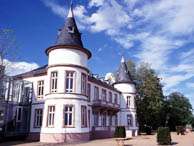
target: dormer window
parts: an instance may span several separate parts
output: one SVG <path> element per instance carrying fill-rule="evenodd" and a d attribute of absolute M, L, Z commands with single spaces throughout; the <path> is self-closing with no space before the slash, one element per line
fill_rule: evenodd
<path fill-rule="evenodd" d="M 71 33 L 75 33 L 75 28 L 71 26 L 68 26 L 68 32 Z"/>

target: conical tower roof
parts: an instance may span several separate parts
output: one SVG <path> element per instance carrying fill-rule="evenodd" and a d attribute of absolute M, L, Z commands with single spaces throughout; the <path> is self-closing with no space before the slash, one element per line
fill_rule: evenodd
<path fill-rule="evenodd" d="M 73 12 L 73 7 L 72 2 L 71 4 L 67 18 L 65 23 L 60 33 L 59 34 L 55 45 L 66 45 L 75 46 L 83 48 L 82 40 L 81 39 L 81 35 L 77 27 Z"/>
<path fill-rule="evenodd" d="M 127 66 L 124 59 L 124 56 L 122 56 L 121 61 L 120 67 L 118 71 L 117 70 L 116 83 L 121 82 L 132 82 L 131 76 L 129 71 L 128 70 Z"/>

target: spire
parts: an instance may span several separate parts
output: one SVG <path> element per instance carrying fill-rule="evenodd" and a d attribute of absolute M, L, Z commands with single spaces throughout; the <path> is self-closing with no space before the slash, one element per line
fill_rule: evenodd
<path fill-rule="evenodd" d="M 121 58 L 121 62 L 119 70 L 117 71 L 116 82 L 132 82 L 131 76 L 129 71 L 128 70 L 127 66 L 124 59 L 124 53 Z"/>
<path fill-rule="evenodd" d="M 73 13 L 73 4 L 71 0 L 71 3 L 68 15 L 65 23 L 61 31 L 58 36 L 56 43 L 56 45 L 66 45 L 75 46 L 83 48 L 82 40 L 81 39 L 81 35 L 77 27 L 75 19 Z"/>
<path fill-rule="evenodd" d="M 74 17 L 73 12 L 73 1 L 71 0 L 71 3 L 70 8 L 68 14 L 67 18 L 68 17 L 69 18 L 73 18 Z"/>
<path fill-rule="evenodd" d="M 121 63 L 124 63 L 125 61 L 124 57 L 124 53 L 123 52 L 121 59 Z"/>

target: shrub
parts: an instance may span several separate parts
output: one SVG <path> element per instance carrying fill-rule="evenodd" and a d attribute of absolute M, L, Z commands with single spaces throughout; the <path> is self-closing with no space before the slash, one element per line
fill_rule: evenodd
<path fill-rule="evenodd" d="M 161 145 L 170 145 L 171 143 L 171 137 L 170 132 L 168 127 L 159 127 L 157 131 L 157 142 Z"/>
<path fill-rule="evenodd" d="M 115 130 L 114 137 L 117 138 L 125 138 L 126 137 L 126 133 L 125 128 L 124 126 L 117 126 Z"/>
<path fill-rule="evenodd" d="M 151 135 L 152 132 L 151 127 L 147 127 L 149 126 L 145 127 L 145 131 L 147 135 Z"/>
<path fill-rule="evenodd" d="M 182 126 L 176 126 L 177 134 L 177 135 L 182 134 L 180 135 L 184 135 L 184 127 Z"/>

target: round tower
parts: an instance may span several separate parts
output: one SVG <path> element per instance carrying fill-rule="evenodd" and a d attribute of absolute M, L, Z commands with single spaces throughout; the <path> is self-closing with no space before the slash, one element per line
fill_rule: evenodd
<path fill-rule="evenodd" d="M 40 138 L 40 142 L 51 142 L 55 143 L 66 142 L 74 142 L 85 141 L 89 140 L 89 131 L 87 114 L 90 107 L 88 107 L 87 91 L 88 73 L 89 73 L 88 66 L 88 60 L 91 56 L 90 51 L 84 48 L 81 39 L 81 35 L 77 27 L 73 12 L 72 3 L 65 23 L 62 29 L 58 33 L 58 37 L 55 45 L 48 48 L 45 51 L 49 58 L 47 70 L 47 81 L 45 85 L 45 91 L 46 91 L 44 108 L 43 121 Z"/>
<path fill-rule="evenodd" d="M 118 71 L 117 70 L 116 82 L 114 83 L 114 87 L 121 92 L 120 112 L 121 126 L 125 126 L 126 130 L 127 137 L 137 136 L 138 132 L 137 118 L 136 115 L 136 103 L 135 99 L 136 91 L 136 83 L 132 81 L 131 76 L 124 59 L 124 56 L 122 56 L 121 61 L 120 67 Z"/>

